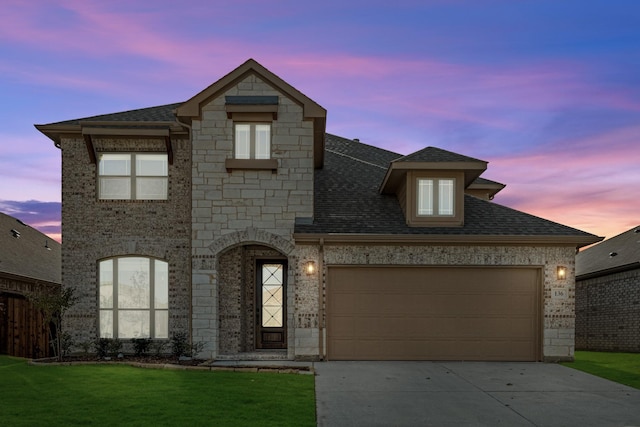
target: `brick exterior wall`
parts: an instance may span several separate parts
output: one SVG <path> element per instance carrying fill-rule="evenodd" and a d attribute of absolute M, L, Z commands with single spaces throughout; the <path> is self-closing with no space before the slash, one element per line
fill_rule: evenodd
<path fill-rule="evenodd" d="M 579 281 L 576 284 L 576 348 L 580 350 L 640 352 L 640 269 L 631 270 Z"/>
<path fill-rule="evenodd" d="M 188 330 L 190 325 L 190 290 L 191 268 L 189 261 L 190 254 L 191 168 L 191 143 L 187 140 L 173 140 L 174 164 L 169 166 L 169 196 L 167 201 L 116 201 L 98 200 L 96 166 L 90 162 L 85 143 L 82 139 L 63 138 L 62 143 L 62 231 L 64 242 L 62 249 L 62 286 L 75 288 L 79 301 L 66 313 L 64 328 L 71 333 L 76 344 L 95 341 L 99 335 L 97 271 L 99 260 L 113 256 L 134 255 L 153 257 L 167 261 L 169 265 L 169 336 L 178 331 Z M 166 152 L 165 140 L 155 139 L 123 139 L 94 138 L 94 145 L 97 152 Z"/>

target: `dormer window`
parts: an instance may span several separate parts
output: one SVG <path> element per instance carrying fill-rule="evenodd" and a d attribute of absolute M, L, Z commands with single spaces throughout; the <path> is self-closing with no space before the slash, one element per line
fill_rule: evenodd
<path fill-rule="evenodd" d="M 455 212 L 455 179 L 443 178 L 417 178 L 417 216 L 453 216 Z"/>
<path fill-rule="evenodd" d="M 408 225 L 418 227 L 462 226 L 464 222 L 464 174 L 454 170 L 433 172 L 423 171 L 407 171 L 405 179 L 405 190 L 401 190 L 398 197 L 401 204 L 404 208 Z"/>
<path fill-rule="evenodd" d="M 381 194 L 395 194 L 405 216 L 407 225 L 413 227 L 460 227 L 464 225 L 465 191 L 486 169 L 487 162 L 433 147 L 427 147 L 412 154 L 393 160 L 390 164 L 380 189 Z M 490 190 L 496 188 L 498 192 L 500 184 L 484 180 Z M 485 190 L 484 185 L 476 190 Z"/>

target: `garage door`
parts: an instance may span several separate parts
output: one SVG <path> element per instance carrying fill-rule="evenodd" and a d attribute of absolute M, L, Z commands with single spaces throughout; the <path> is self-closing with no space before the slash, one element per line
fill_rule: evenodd
<path fill-rule="evenodd" d="M 535 268 L 445 267 L 335 267 L 328 267 L 327 302 L 327 355 L 330 360 L 476 360 L 535 361 L 541 358 L 540 329 L 541 318 L 540 299 L 540 270 Z"/>

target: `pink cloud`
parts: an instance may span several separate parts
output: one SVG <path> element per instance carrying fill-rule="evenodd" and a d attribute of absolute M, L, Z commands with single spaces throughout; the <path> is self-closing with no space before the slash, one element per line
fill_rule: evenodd
<path fill-rule="evenodd" d="M 640 221 L 640 200 L 634 190 L 640 183 L 640 170 L 637 166 L 637 161 L 640 157 L 640 126 L 619 129 L 576 141 L 562 141 L 553 148 L 545 147 L 518 155 L 493 158 L 485 176 L 507 184 L 507 188 L 497 195 L 497 201 L 523 211 L 600 235 L 610 237 L 637 225 Z"/>

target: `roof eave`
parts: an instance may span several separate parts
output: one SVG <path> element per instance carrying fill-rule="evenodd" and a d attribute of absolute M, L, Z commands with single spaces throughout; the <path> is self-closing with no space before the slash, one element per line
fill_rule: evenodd
<path fill-rule="evenodd" d="M 81 125 L 60 125 L 50 124 L 48 125 L 34 125 L 36 129 L 52 140 L 57 148 L 60 148 L 61 139 L 62 135 L 70 135 L 81 134 Z"/>
<path fill-rule="evenodd" d="M 475 245 L 482 244 L 528 245 L 541 246 L 565 246 L 578 248 L 589 245 L 603 239 L 597 236 L 539 236 L 489 235 L 447 235 L 403 234 L 362 234 L 340 233 L 294 233 L 293 237 L 296 242 L 310 244 L 322 242 L 327 243 L 356 243 L 379 244 L 449 244 L 458 245 L 471 244 Z"/>
<path fill-rule="evenodd" d="M 576 275 L 576 281 L 589 279 L 604 276 L 611 274 L 632 270 L 640 268 L 640 261 L 639 261 L 623 265 L 591 272 L 582 274 Z"/>
<path fill-rule="evenodd" d="M 466 188 L 474 182 L 487 168 L 488 163 L 483 161 L 471 162 L 434 162 L 412 161 L 396 161 L 390 163 L 382 183 L 379 190 L 380 194 L 389 194 L 393 193 L 398 182 L 398 175 L 402 175 L 409 171 L 440 171 L 447 170 L 464 172 L 465 180 L 464 186 Z"/>

